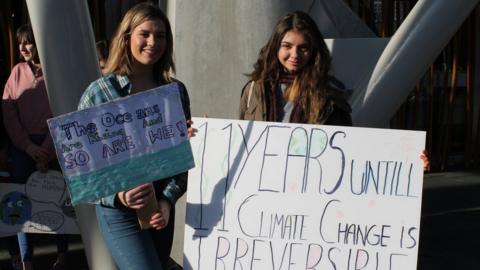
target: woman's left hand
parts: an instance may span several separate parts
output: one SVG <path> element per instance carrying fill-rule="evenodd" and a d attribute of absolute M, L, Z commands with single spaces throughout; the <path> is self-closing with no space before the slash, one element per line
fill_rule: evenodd
<path fill-rule="evenodd" d="M 36 162 L 47 162 L 48 158 L 48 151 L 47 151 L 41 147 L 36 145 L 32 143 L 25 150 L 28 155 Z"/>
<path fill-rule="evenodd" d="M 169 221 L 171 206 L 169 202 L 165 200 L 162 199 L 158 201 L 158 207 L 159 211 L 152 216 L 150 220 L 150 224 L 154 229 L 159 230 L 160 230 L 166 227 Z"/>
<path fill-rule="evenodd" d="M 37 162 L 36 165 L 36 169 L 41 173 L 47 173 L 48 171 L 48 164 L 44 162 Z"/>
<path fill-rule="evenodd" d="M 194 121 L 190 120 L 185 121 L 187 122 L 187 126 L 189 126 L 187 130 L 188 136 L 188 138 L 194 137 L 198 131 L 198 130 L 192 127 L 193 122 Z"/>
<path fill-rule="evenodd" d="M 421 159 L 423 163 L 423 167 L 425 172 L 431 171 L 430 170 L 430 163 L 429 159 L 428 152 L 427 150 L 423 150 L 420 156 Z"/>

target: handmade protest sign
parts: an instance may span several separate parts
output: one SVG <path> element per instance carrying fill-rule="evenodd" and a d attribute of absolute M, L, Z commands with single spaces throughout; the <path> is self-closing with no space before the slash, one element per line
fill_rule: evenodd
<path fill-rule="evenodd" d="M 68 185 L 74 205 L 83 202 L 92 201 L 141 184 L 168 177 L 186 171 L 194 166 L 190 144 L 187 137 L 187 127 L 182 107 L 177 83 L 173 83 L 123 98 L 91 108 L 50 119 L 48 123 L 55 144 L 56 152 Z"/>
<path fill-rule="evenodd" d="M 45 173 L 34 172 L 29 178 L 26 184 L 14 184 L 4 183 L 0 184 L 0 232 L 5 233 L 9 233 L 22 231 L 26 232 L 39 233 L 79 234 L 76 222 L 74 209 L 71 204 L 62 174 L 57 171 L 51 170 Z"/>
<path fill-rule="evenodd" d="M 416 269 L 423 174 L 423 165 L 419 156 L 424 146 L 426 132 L 310 125 L 196 118 L 194 122 L 198 132 L 191 142 L 196 166 L 189 173 L 184 251 L 184 269 L 360 269 L 364 270 L 371 269 Z"/>

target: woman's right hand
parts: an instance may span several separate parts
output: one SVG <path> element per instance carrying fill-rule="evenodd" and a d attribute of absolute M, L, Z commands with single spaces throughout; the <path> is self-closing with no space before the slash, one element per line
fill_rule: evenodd
<path fill-rule="evenodd" d="M 36 169 L 41 173 L 47 173 L 48 171 L 48 164 L 44 162 L 37 162 L 36 165 Z"/>
<path fill-rule="evenodd" d="M 198 131 L 198 130 L 192 127 L 193 123 L 193 122 L 194 121 L 190 120 L 185 121 L 187 122 L 187 126 L 189 126 L 187 130 L 187 132 L 188 138 L 195 137 L 195 136 Z"/>
<path fill-rule="evenodd" d="M 144 207 L 150 198 L 153 196 L 154 192 L 153 183 L 147 183 L 138 186 L 134 188 L 127 191 L 118 192 L 117 195 L 120 202 L 125 206 L 129 208 L 137 210 Z"/>
<path fill-rule="evenodd" d="M 169 202 L 161 198 L 158 202 L 158 210 L 150 219 L 150 224 L 154 229 L 159 230 L 165 228 L 168 224 L 170 216 L 171 206 Z"/>
<path fill-rule="evenodd" d="M 34 144 L 30 144 L 25 150 L 27 153 L 36 163 L 40 163 L 41 162 L 46 163 L 48 160 L 48 152 L 44 149 L 41 147 Z"/>

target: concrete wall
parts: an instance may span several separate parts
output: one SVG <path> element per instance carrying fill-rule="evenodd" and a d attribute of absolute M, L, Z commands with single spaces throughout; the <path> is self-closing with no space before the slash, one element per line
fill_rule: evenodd
<path fill-rule="evenodd" d="M 168 15 L 174 27 L 177 73 L 177 78 L 185 83 L 190 94 L 193 114 L 200 117 L 206 112 L 210 117 L 227 118 L 236 118 L 241 90 L 247 79 L 243 74 L 251 71 L 253 64 L 256 60 L 259 50 L 269 36 L 275 23 L 290 8 L 289 1 L 268 0 L 258 1 L 217 0 L 201 1 L 177 0 L 168 2 Z"/>

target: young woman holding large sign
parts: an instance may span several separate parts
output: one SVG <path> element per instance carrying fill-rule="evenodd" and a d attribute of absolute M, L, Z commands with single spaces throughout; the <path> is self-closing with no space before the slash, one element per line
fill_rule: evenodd
<path fill-rule="evenodd" d="M 249 75 L 250 81 L 243 87 L 240 103 L 240 119 L 245 120 L 282 122 L 348 126 L 352 126 L 351 109 L 345 98 L 346 93 L 343 84 L 329 74 L 331 61 L 330 53 L 314 20 L 307 13 L 297 11 L 286 15 L 277 23 L 271 36 L 267 43 L 261 50 L 253 72 Z M 425 150 L 421 156 L 426 172 L 430 169 L 428 155 Z"/>
<path fill-rule="evenodd" d="M 102 234 L 115 261 L 120 269 L 162 269 L 168 261 L 173 239 L 174 207 L 176 200 L 186 191 L 187 179 L 186 172 L 168 179 L 164 179 L 143 185 L 102 198 L 96 206 L 97 217 Z M 93 82 L 86 90 L 79 103 L 79 109 L 90 107 L 135 93 L 150 89 L 175 81 L 179 84 L 183 109 L 188 123 L 191 119 L 188 95 L 185 86 L 180 82 L 175 80 L 170 74 L 176 70 L 173 60 L 173 39 L 170 24 L 165 14 L 156 6 L 146 3 L 141 3 L 134 6 L 126 13 L 116 31 L 111 43 L 109 56 L 104 71 L 105 76 Z M 136 210 L 144 209 L 155 194 L 157 199 L 158 211 L 150 217 L 149 223 L 153 228 L 142 230 L 139 225 Z"/>
<path fill-rule="evenodd" d="M 286 15 L 276 25 L 272 35 L 266 45 L 260 50 L 259 57 L 254 67 L 254 71 L 249 75 L 250 80 L 243 89 L 240 105 L 240 119 L 248 120 L 337 125 L 351 125 L 350 107 L 343 96 L 345 92 L 340 82 L 327 74 L 330 70 L 331 57 L 322 35 L 311 17 L 304 12 L 298 11 Z"/>

